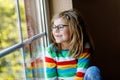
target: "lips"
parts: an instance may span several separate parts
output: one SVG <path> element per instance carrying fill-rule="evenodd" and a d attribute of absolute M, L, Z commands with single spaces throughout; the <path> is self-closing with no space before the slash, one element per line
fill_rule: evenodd
<path fill-rule="evenodd" d="M 55 35 L 55 37 L 61 37 L 61 35 Z"/>
<path fill-rule="evenodd" d="M 63 36 L 61 35 L 55 35 L 55 38 L 61 38 Z"/>

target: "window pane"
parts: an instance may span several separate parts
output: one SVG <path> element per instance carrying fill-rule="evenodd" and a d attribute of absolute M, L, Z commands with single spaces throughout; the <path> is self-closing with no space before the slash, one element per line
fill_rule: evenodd
<path fill-rule="evenodd" d="M 27 27 L 26 18 L 25 9 L 24 0 L 19 0 L 19 12 L 20 16 L 21 24 L 20 24 L 22 28 L 22 36 L 23 40 L 27 39 L 28 37 Z"/>
<path fill-rule="evenodd" d="M 8 0 L 4 1 L 5 0 L 0 0 L 0 51 L 4 49 L 12 46 L 20 42 L 20 33 L 22 33 L 22 36 L 21 36 L 23 39 L 24 40 L 28 38 L 35 37 L 33 36 L 37 34 L 45 31 L 42 30 L 44 26 L 45 28 L 44 22 L 43 15 L 41 15 L 41 10 L 43 14 L 43 10 L 39 9 L 40 4 L 36 4 L 41 1 L 37 0 L 18 0 L 20 5 L 16 5 L 17 0 Z M 4 57 L 0 58 L 0 80 L 2 79 L 3 80 L 23 80 L 26 78 L 23 76 L 26 76 L 27 80 L 32 79 L 37 79 L 35 78 L 42 80 L 40 79 L 44 80 L 44 62 L 43 58 L 44 50 L 43 46 L 45 42 L 45 40 L 43 41 L 43 37 L 38 40 L 33 41 L 33 42 L 28 45 L 25 45 L 23 48 L 23 52 L 19 50 L 15 51 Z M 20 30 L 20 25 L 22 28 L 22 30 Z M 25 74 L 24 72 L 24 68 L 25 66 Z M 24 64 L 26 65 L 24 66 L 21 65 Z M 24 56 L 22 58 L 22 54 Z M 24 60 L 23 62 L 23 58 L 24 57 Z M 23 2 L 26 1 L 26 3 Z M 20 16 L 18 14 L 19 12 Z M 19 6 L 19 10 L 18 7 L 18 6 Z M 44 38 L 45 39 L 45 36 Z M 24 62 L 25 61 L 25 63 Z"/>
<path fill-rule="evenodd" d="M 44 50 L 42 46 L 41 45 L 39 40 L 37 40 L 33 42 L 29 45 L 26 45 L 24 48 L 24 49 L 23 53 L 24 51 L 23 55 L 24 53 L 25 62 L 26 76 L 27 80 L 31 80 L 36 79 L 42 80 L 40 79 L 44 80 L 44 62 L 43 58 Z"/>
<path fill-rule="evenodd" d="M 22 59 L 22 55 L 20 54 L 20 50 L 16 50 L 18 51 L 13 52 L 8 55 L 4 57 L 0 58 L 0 80 L 24 80 L 24 74 L 23 70 L 24 70 L 22 65 L 23 63 Z"/>
<path fill-rule="evenodd" d="M 17 0 L 9 0 L 3 1 L 5 0 L 0 0 L 0 50 L 2 50 L 2 49 L 10 47 L 10 46 L 15 44 L 19 42 L 19 35 L 17 23 L 17 19 L 16 6 L 16 2 L 15 1 Z"/>

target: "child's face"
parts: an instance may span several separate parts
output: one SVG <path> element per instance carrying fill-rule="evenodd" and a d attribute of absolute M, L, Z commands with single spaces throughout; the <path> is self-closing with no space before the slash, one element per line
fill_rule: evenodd
<path fill-rule="evenodd" d="M 57 18 L 59 19 L 55 19 L 52 27 L 52 33 L 56 41 L 56 43 L 68 43 L 70 39 L 70 35 L 69 26 L 67 22 L 62 18 Z"/>

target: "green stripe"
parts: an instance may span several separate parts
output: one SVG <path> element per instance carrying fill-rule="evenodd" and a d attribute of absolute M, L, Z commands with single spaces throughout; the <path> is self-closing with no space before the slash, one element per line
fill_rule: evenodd
<path fill-rule="evenodd" d="M 89 63 L 82 62 L 78 64 L 78 67 L 88 68 L 89 67 Z"/>
<path fill-rule="evenodd" d="M 52 72 L 46 75 L 48 76 L 46 77 L 50 78 L 55 77 L 57 75 L 54 71 L 54 73 Z"/>
<path fill-rule="evenodd" d="M 66 51 L 61 51 L 61 53 L 57 53 L 52 51 L 51 48 L 49 48 L 47 49 L 48 53 L 53 57 L 51 58 L 60 57 L 65 57 L 69 56 L 69 51 L 64 50 Z"/>
<path fill-rule="evenodd" d="M 56 53 L 52 51 L 51 47 L 49 47 L 48 46 L 47 51 L 52 57 L 53 58 L 57 57 L 56 56 Z"/>
<path fill-rule="evenodd" d="M 69 55 L 69 51 L 63 51 L 57 55 L 59 56 L 57 57 L 68 57 Z"/>
<path fill-rule="evenodd" d="M 75 76 L 76 73 L 74 72 L 75 73 L 63 74 L 65 73 L 61 74 L 58 74 L 58 77 L 70 77 Z"/>

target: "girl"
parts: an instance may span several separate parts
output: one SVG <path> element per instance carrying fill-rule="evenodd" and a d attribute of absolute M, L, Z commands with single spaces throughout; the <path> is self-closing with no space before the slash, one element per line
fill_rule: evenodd
<path fill-rule="evenodd" d="M 93 48 L 92 43 L 88 35 L 88 32 L 86 31 L 86 27 L 84 22 L 80 14 L 75 10 L 66 10 L 68 11 L 64 11 L 53 17 L 52 21 L 51 22 L 52 26 L 51 27 L 52 32 L 51 33 L 51 37 L 52 43 L 47 49 L 45 60 L 46 62 L 46 69 L 47 79 L 50 80 L 88 80 L 89 75 L 86 71 L 90 65 L 90 56 L 92 52 L 93 54 Z M 97 72 L 99 73 L 99 72 L 98 68 L 97 71 L 96 70 L 96 67 L 94 67 L 96 73 Z M 91 80 L 101 80 L 99 79 L 95 79 L 89 78 Z M 92 68 L 91 68 L 87 71 L 90 72 Z M 98 73 L 97 75 L 99 75 Z"/>

